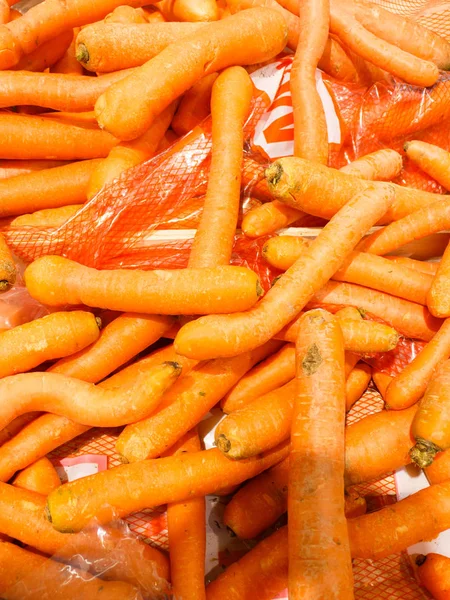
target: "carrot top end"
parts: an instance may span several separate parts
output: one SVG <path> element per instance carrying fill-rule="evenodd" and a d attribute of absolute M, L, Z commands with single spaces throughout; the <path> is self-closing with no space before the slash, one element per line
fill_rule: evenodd
<path fill-rule="evenodd" d="M 77 45 L 76 54 L 76 59 L 81 63 L 86 64 L 88 63 L 90 59 L 90 55 L 88 49 L 85 44 L 81 43 Z"/>
<path fill-rule="evenodd" d="M 433 462 L 435 455 L 442 450 L 442 449 L 432 442 L 421 438 L 416 438 L 416 443 L 414 447 L 410 450 L 410 456 L 414 463 L 415 463 L 421 468 L 425 468 L 430 466 Z"/>

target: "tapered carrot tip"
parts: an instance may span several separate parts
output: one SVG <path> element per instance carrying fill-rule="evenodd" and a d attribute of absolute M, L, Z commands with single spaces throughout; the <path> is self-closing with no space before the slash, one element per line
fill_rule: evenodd
<path fill-rule="evenodd" d="M 410 450 L 410 455 L 412 460 L 422 469 L 430 466 L 433 462 L 434 458 L 437 453 L 443 450 L 432 442 L 425 440 L 421 438 L 417 438 L 415 446 Z"/>
<path fill-rule="evenodd" d="M 284 169 L 282 160 L 280 160 L 275 162 L 265 170 L 265 176 L 270 193 L 275 197 L 281 200 L 286 197 L 290 196 L 295 191 L 301 191 L 294 188 L 298 187 L 298 181 L 296 185 L 290 182 L 289 173 Z"/>
<path fill-rule="evenodd" d="M 90 55 L 88 49 L 85 44 L 81 43 L 77 45 L 76 54 L 76 58 L 78 62 L 86 64 L 88 63 L 90 59 Z"/>

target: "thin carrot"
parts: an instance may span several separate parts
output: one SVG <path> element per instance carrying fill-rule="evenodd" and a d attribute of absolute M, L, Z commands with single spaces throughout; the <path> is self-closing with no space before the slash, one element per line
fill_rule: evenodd
<path fill-rule="evenodd" d="M 450 302 L 447 296 L 449 292 L 449 286 L 448 279 L 450 275 L 450 242 L 443 255 L 438 267 L 436 274 L 433 279 L 430 289 L 427 296 L 427 304 L 431 314 L 437 317 L 450 317 Z"/>
<path fill-rule="evenodd" d="M 298 314 L 316 291 L 320 290 L 342 263 L 364 234 L 386 211 L 392 202 L 394 193 L 387 183 L 383 190 L 369 190 L 356 196 L 325 226 L 306 252 L 296 262 L 276 283 L 253 310 L 232 315 L 206 316 L 185 325 L 180 329 L 175 340 L 175 347 L 180 354 L 200 359 L 222 356 L 233 356 L 259 346 L 270 339 Z"/>
<path fill-rule="evenodd" d="M 10 423 L 7 427 L 3 428 L 0 432 L 0 446 L 7 442 L 23 429 L 29 423 L 34 420 L 42 414 L 39 412 L 31 412 L 20 416 Z"/>
<path fill-rule="evenodd" d="M 97 100 L 95 111 L 100 126 L 108 131 L 113 132 L 121 139 L 128 140 L 139 137 L 165 108 L 204 76 L 233 65 L 246 65 L 264 61 L 277 55 L 284 47 L 287 33 L 284 20 L 277 12 L 266 9 L 254 9 L 206 25 L 194 34 L 174 43 L 123 80 L 114 84 Z M 140 89 L 141 93 L 136 98 L 135 89 Z M 268 33 L 264 36 L 258 34 L 263 30 Z M 170 71 L 164 67 L 168 64 L 172 65 Z M 134 110 L 129 109 L 131 102 Z"/>
<path fill-rule="evenodd" d="M 241 483 L 278 463 L 288 455 L 288 444 L 283 444 L 259 457 L 243 461 L 229 461 L 217 448 L 194 453 L 185 453 L 181 455 L 126 464 L 61 486 L 57 492 L 49 495 L 47 506 L 49 520 L 58 531 L 79 531 L 95 517 L 102 523 L 110 522 L 114 516 L 123 516 L 142 509 L 198 496 L 204 496 L 217 490 Z M 70 496 L 72 500 L 70 506 L 66 499 Z"/>
<path fill-rule="evenodd" d="M 58 208 L 44 209 L 36 211 L 30 214 L 24 214 L 11 220 L 10 225 L 12 227 L 58 227 L 62 225 L 71 218 L 82 208 L 83 204 L 73 204 L 75 205 L 62 206 Z"/>
<path fill-rule="evenodd" d="M 433 462 L 429 466 L 424 469 L 424 471 L 430 484 L 432 485 L 444 482 L 450 480 L 450 451 L 446 450 L 435 455 Z"/>
<path fill-rule="evenodd" d="M 105 23 L 120 23 L 129 24 L 134 23 L 138 24 L 147 23 L 148 21 L 145 14 L 141 8 L 134 8 L 131 6 L 125 5 L 121 5 L 116 7 L 113 11 L 106 16 L 104 20 Z"/>
<path fill-rule="evenodd" d="M 212 152 L 208 183 L 202 214 L 192 245 L 188 265 L 197 268 L 210 267 L 229 264 L 232 254 L 240 203 L 241 175 L 244 139 L 243 128 L 249 112 L 253 91 L 253 87 L 250 77 L 242 67 L 232 67 L 223 71 L 213 84 L 211 104 L 212 118 Z"/>
<path fill-rule="evenodd" d="M 249 269 L 241 267 L 225 266 L 206 269 L 158 270 L 151 271 L 107 270 L 99 271 L 58 256 L 47 256 L 34 261 L 26 270 L 24 276 L 28 290 L 33 297 L 49 305 L 58 306 L 66 304 L 84 304 L 88 306 L 100 306 L 114 310 L 139 312 L 143 308 L 151 314 L 198 314 L 246 310 L 256 302 L 261 292 L 258 279 L 255 273 Z"/>
<path fill-rule="evenodd" d="M 346 410 L 349 411 L 352 406 L 359 400 L 366 390 L 372 378 L 372 370 L 366 363 L 360 362 L 351 372 L 346 381 Z"/>
<path fill-rule="evenodd" d="M 63 161 L 39 160 L 2 160 L 0 163 L 0 179 L 4 179 L 33 172 L 60 166 L 67 164 Z"/>
<path fill-rule="evenodd" d="M 78 61 L 76 57 L 76 38 L 81 29 L 76 27 L 73 31 L 73 37 L 70 45 L 64 54 L 50 69 L 50 73 L 56 73 L 76 75 L 84 75 L 84 70 L 82 66 Z"/>
<path fill-rule="evenodd" d="M 205 21 L 215 21 L 219 18 L 219 14 L 216 0 L 161 0 L 156 5 L 166 20 L 171 21 L 186 21 L 190 22 Z"/>
<path fill-rule="evenodd" d="M 432 177 L 448 190 L 450 189 L 450 179 L 448 172 L 450 165 L 450 153 L 443 149 L 435 145 L 418 140 L 414 140 L 406 143 L 404 148 L 407 156 L 426 173 Z"/>
<path fill-rule="evenodd" d="M 79 311 L 71 312 L 56 312 L 41 318 L 0 333 L 0 377 L 4 377 L 29 370 L 48 360 L 70 355 L 84 348 L 97 340 L 99 336 L 99 326 L 97 320 L 91 313 Z"/>
<path fill-rule="evenodd" d="M 272 233 L 290 225 L 306 215 L 305 213 L 275 200 L 276 201 L 267 202 L 257 207 L 250 210 L 243 218 L 241 227 L 246 236 L 252 238 L 257 238 Z"/>
<path fill-rule="evenodd" d="M 146 417 L 156 408 L 164 393 L 180 375 L 181 368 L 177 363 L 167 362 L 148 370 L 146 375 L 138 378 L 134 385 L 128 388 L 101 389 L 89 383 L 55 373 L 28 373 L 3 378 L 0 382 L 0 393 L 8 397 L 8 405 L 3 407 L 0 416 L 0 426 L 4 427 L 19 415 L 35 410 L 41 410 L 65 416 L 79 423 L 92 426 L 113 427 L 135 422 Z"/>
<path fill-rule="evenodd" d="M 432 262 L 428 262 L 417 260 L 402 256 L 386 256 L 390 261 L 414 270 L 434 276 L 437 273 L 438 263 Z"/>
<path fill-rule="evenodd" d="M 400 172 L 403 166 L 402 156 L 396 151 L 389 149 L 383 149 L 366 155 L 358 159 L 339 169 L 343 173 L 356 176 L 361 179 L 368 180 L 385 181 L 389 181 L 395 178 Z"/>
<path fill-rule="evenodd" d="M 198 365 L 171 390 L 165 396 L 157 412 L 148 418 L 128 426 L 120 435 L 116 443 L 116 451 L 129 462 L 157 457 L 166 451 L 191 429 L 196 426 L 209 411 L 237 382 L 242 376 L 258 362 L 279 348 L 279 342 L 270 341 L 261 347 L 244 355 L 226 359 L 219 359 Z"/>
<path fill-rule="evenodd" d="M 372 378 L 375 385 L 384 400 L 386 399 L 386 391 L 393 379 L 393 377 L 383 371 L 379 371 L 374 368 L 372 370 Z"/>
<path fill-rule="evenodd" d="M 211 96 L 214 83 L 218 77 L 218 73 L 212 73 L 203 78 L 195 84 L 185 94 L 180 103 L 177 111 L 172 121 L 171 128 L 179 135 L 184 135 L 202 122 L 211 113 Z"/>
<path fill-rule="evenodd" d="M 16 279 L 16 267 L 14 261 L 9 248 L 3 236 L 0 233 L 0 291 L 6 291 L 9 287 L 15 283 Z"/>
<path fill-rule="evenodd" d="M 30 52 L 22 56 L 19 60 L 9 67 L 13 70 L 24 71 L 42 72 L 56 63 L 62 58 L 69 47 L 73 38 L 73 31 L 64 31 L 52 39 L 36 47 Z"/>
<path fill-rule="evenodd" d="M 53 465 L 48 458 L 43 457 L 19 473 L 14 479 L 12 483 L 16 487 L 38 493 L 44 496 L 46 496 L 52 491 L 61 485 L 61 482 L 57 472 Z"/>
<path fill-rule="evenodd" d="M 450 558 L 436 553 L 430 553 L 425 556 L 419 555 L 416 559 L 416 564 L 418 567 L 416 571 L 420 582 L 430 593 L 435 600 L 449 600 L 450 596 Z"/>

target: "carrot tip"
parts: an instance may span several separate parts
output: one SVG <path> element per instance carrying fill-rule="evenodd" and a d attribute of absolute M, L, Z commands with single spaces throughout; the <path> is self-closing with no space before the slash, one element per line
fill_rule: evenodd
<path fill-rule="evenodd" d="M 99 329 L 102 329 L 102 321 L 100 317 L 95 317 L 96 322 Z"/>
<path fill-rule="evenodd" d="M 181 364 L 175 361 L 167 361 L 163 363 L 164 365 L 171 366 L 174 370 L 179 372 L 180 374 L 182 370 L 182 368 Z"/>
<path fill-rule="evenodd" d="M 231 448 L 231 444 L 230 440 L 228 440 L 224 434 L 220 434 L 218 438 L 216 444 L 220 451 L 224 453 L 228 453 L 229 452 Z"/>
<path fill-rule="evenodd" d="M 81 63 L 87 64 L 89 62 L 90 56 L 89 52 L 85 44 L 81 43 L 77 45 L 76 55 L 76 59 Z"/>
<path fill-rule="evenodd" d="M 283 168 L 280 164 L 276 162 L 271 165 L 270 167 L 265 170 L 265 176 L 268 183 L 274 186 L 279 182 L 282 176 L 283 172 Z"/>
<path fill-rule="evenodd" d="M 256 293 L 258 298 L 264 295 L 264 290 L 261 285 L 259 279 L 258 279 L 256 283 Z"/>
<path fill-rule="evenodd" d="M 423 565 L 427 559 L 427 556 L 425 555 L 418 555 L 416 558 L 415 562 L 418 567 L 419 565 L 419 567 Z"/>
<path fill-rule="evenodd" d="M 50 510 L 48 503 L 47 502 L 45 509 L 45 513 L 46 517 L 51 524 L 52 522 L 52 518 Z"/>
<path fill-rule="evenodd" d="M 0 280 L 0 292 L 8 290 L 11 284 L 9 281 L 5 280 Z"/>
<path fill-rule="evenodd" d="M 409 453 L 413 461 L 421 468 L 425 468 L 430 466 L 433 462 L 435 455 L 442 450 L 438 446 L 431 442 L 422 438 L 416 438 L 416 445 L 411 449 Z"/>
<path fill-rule="evenodd" d="M 409 141 L 405 143 L 403 147 L 404 151 L 407 152 L 410 144 L 411 142 Z"/>

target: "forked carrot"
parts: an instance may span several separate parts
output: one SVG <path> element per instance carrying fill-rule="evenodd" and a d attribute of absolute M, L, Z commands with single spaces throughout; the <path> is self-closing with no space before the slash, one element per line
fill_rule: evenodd
<path fill-rule="evenodd" d="M 430 553 L 425 556 L 419 555 L 416 559 L 416 564 L 418 567 L 416 571 L 420 582 L 430 593 L 435 600 L 449 600 L 450 596 L 450 558 L 439 554 Z"/>
<path fill-rule="evenodd" d="M 427 304 L 430 311 L 434 316 L 446 318 L 450 316 L 450 302 L 448 298 L 449 288 L 449 284 L 448 279 L 450 275 L 450 243 L 446 249 L 441 259 L 436 274 L 433 279 L 430 289 L 427 296 Z"/>
<path fill-rule="evenodd" d="M 185 325 L 180 329 L 174 342 L 177 351 L 181 354 L 202 359 L 220 356 L 233 356 L 259 346 L 270 339 L 297 315 L 311 298 L 328 280 L 339 267 L 348 254 L 372 225 L 382 216 L 393 202 L 394 193 L 387 184 L 383 190 L 372 189 L 355 196 L 321 231 L 308 250 L 276 283 L 253 310 L 232 315 L 206 316 Z"/>
<path fill-rule="evenodd" d="M 22 56 L 18 62 L 11 66 L 11 70 L 23 71 L 42 72 L 55 64 L 62 58 L 69 47 L 73 38 L 73 31 L 64 31 L 64 32 L 38 46 L 30 52 Z"/>
<path fill-rule="evenodd" d="M 216 21 L 219 17 L 218 9 L 216 0 L 162 0 L 157 3 L 157 7 L 167 21 L 186 21 L 190 22 L 205 21 Z"/>
<path fill-rule="evenodd" d="M 105 23 L 120 23 L 129 24 L 133 23 L 140 24 L 148 22 L 145 14 L 142 9 L 126 5 L 121 5 L 116 7 L 113 11 L 106 16 L 104 20 Z"/>
<path fill-rule="evenodd" d="M 383 371 L 379 371 L 374 368 L 372 370 L 372 378 L 374 383 L 384 400 L 386 400 L 386 392 L 388 387 L 392 381 L 393 377 Z"/>
<path fill-rule="evenodd" d="M 15 283 L 16 279 L 16 267 L 10 250 L 3 236 L 0 233 L 0 291 L 6 291 L 9 287 Z"/>
<path fill-rule="evenodd" d="M 287 32 L 285 22 L 281 16 L 274 11 L 266 9 L 254 9 L 240 13 L 223 20 L 207 24 L 194 34 L 174 43 L 123 80 L 113 85 L 97 101 L 95 109 L 97 119 L 101 127 L 124 140 L 134 139 L 143 133 L 160 113 L 176 99 L 204 76 L 233 65 L 246 65 L 265 61 L 277 55 L 284 48 Z M 258 35 L 262 29 L 268 34 L 262 37 Z M 140 89 L 141 93 L 136 98 L 135 89 Z M 170 71 L 164 67 L 168 64 L 172 65 Z M 134 110 L 128 110 L 131 102 Z"/>
<path fill-rule="evenodd" d="M 4 428 L 0 431 L 0 446 L 12 439 L 16 435 L 28 424 L 42 414 L 39 412 L 30 412 L 32 413 L 27 413 L 15 419 L 8 426 Z"/>
<path fill-rule="evenodd" d="M 346 403 L 345 398 L 344 345 L 338 318 L 320 309 L 307 312 L 301 319 L 300 330 L 296 345 L 296 380 L 297 388 L 294 398 L 289 461 L 288 508 L 288 535 L 289 563 L 288 584 L 289 598 L 295 600 L 333 598 L 345 600 L 353 598 L 353 575 L 344 505 L 344 456 Z"/>
<path fill-rule="evenodd" d="M 252 81 L 243 67 L 230 67 L 222 72 L 213 84 L 211 101 L 212 123 L 212 154 L 206 194 L 201 218 L 192 245 L 188 266 L 199 268 L 230 264 L 240 205 L 241 176 L 244 138 L 243 128 L 249 113 L 253 90 Z"/>
<path fill-rule="evenodd" d="M 218 77 L 218 73 L 213 73 L 204 77 L 185 93 L 180 103 L 177 111 L 172 121 L 171 128 L 179 135 L 184 135 L 202 122 L 211 112 L 211 96 L 214 83 Z"/>
<path fill-rule="evenodd" d="M 385 258 L 387 258 L 392 262 L 423 273 L 429 274 L 434 276 L 437 273 L 438 263 L 434 262 L 428 262 L 417 260 L 402 256 L 389 256 Z"/>
<path fill-rule="evenodd" d="M 76 27 L 73 31 L 73 37 L 70 45 L 64 54 L 50 69 L 50 73 L 55 73 L 77 75 L 84 75 L 84 70 L 82 66 L 76 58 L 76 38 L 81 29 Z"/>
<path fill-rule="evenodd" d="M 450 189 L 450 178 L 447 171 L 450 167 L 450 153 L 438 146 L 418 140 L 414 140 L 406 143 L 404 148 L 407 156 L 425 172 L 432 177 L 448 190 Z"/>
<path fill-rule="evenodd" d="M 389 181 L 395 178 L 400 172 L 403 165 L 402 156 L 397 152 L 391 149 L 383 149 L 366 155 L 358 159 L 339 169 L 343 173 L 356 176 L 361 179 L 368 180 L 385 181 Z"/>
<path fill-rule="evenodd" d="M 43 457 L 19 473 L 14 479 L 12 483 L 14 486 L 46 496 L 52 491 L 61 485 L 61 481 L 55 468 L 48 458 Z"/>
<path fill-rule="evenodd" d="M 369 365 L 363 362 L 358 363 L 349 375 L 346 381 L 346 410 L 349 411 L 352 406 L 358 401 L 367 389 L 372 377 L 372 370 Z"/>
<path fill-rule="evenodd" d="M 99 336 L 99 326 L 95 317 L 90 313 L 82 311 L 75 311 L 71 312 L 56 312 L 6 331 L 0 334 L 0 378 L 17 373 L 22 373 L 31 369 L 46 361 L 70 355 L 84 348 L 97 340 Z"/>
<path fill-rule="evenodd" d="M 38 210 L 29 214 L 24 214 L 11 220 L 10 225 L 12 227 L 58 227 L 62 225 L 75 215 L 82 207 L 82 204 L 75 204 L 73 205 L 63 206 L 56 208 Z"/>

